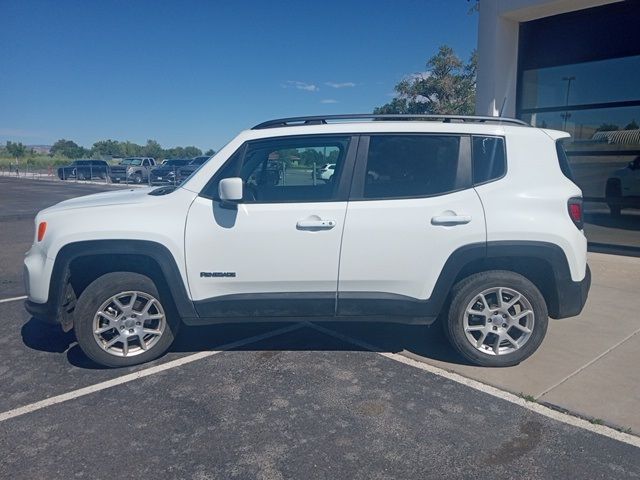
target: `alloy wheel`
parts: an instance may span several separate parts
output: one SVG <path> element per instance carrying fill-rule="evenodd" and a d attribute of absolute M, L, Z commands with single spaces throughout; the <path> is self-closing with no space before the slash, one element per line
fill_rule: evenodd
<path fill-rule="evenodd" d="M 161 338 L 166 328 L 166 318 L 164 310 L 160 302 L 155 298 L 147 293 L 136 291 L 125 291 L 112 296 L 100 306 L 93 319 L 93 333 L 96 343 L 109 354 L 122 357 L 129 357 L 138 355 L 152 348 Z"/>
<path fill-rule="evenodd" d="M 464 330 L 466 338 L 474 348 L 483 353 L 490 355 L 503 355 L 511 353 L 523 347 L 531 337 L 535 323 L 535 317 L 531 303 L 524 295 L 516 290 L 505 287 L 494 287 L 481 292 L 470 301 L 464 313 Z"/>

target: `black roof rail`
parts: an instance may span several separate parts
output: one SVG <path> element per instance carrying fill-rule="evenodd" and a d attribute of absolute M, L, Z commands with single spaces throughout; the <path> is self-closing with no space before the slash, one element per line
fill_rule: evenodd
<path fill-rule="evenodd" d="M 479 116 L 451 115 L 398 114 L 341 114 L 339 115 L 311 116 L 292 117 L 270 120 L 259 124 L 253 127 L 252 130 L 282 127 L 308 125 L 326 124 L 330 121 L 349 120 L 367 120 L 412 121 L 416 120 L 425 121 L 439 121 L 444 123 L 459 122 L 493 123 L 502 124 L 509 124 L 523 126 L 531 126 L 523 121 L 518 119 L 503 117 Z"/>

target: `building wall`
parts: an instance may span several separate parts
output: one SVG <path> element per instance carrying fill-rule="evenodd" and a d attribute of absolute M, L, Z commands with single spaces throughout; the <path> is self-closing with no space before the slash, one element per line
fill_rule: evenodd
<path fill-rule="evenodd" d="M 494 116 L 500 114 L 513 117 L 516 113 L 516 98 L 518 55 L 518 34 L 520 22 L 528 21 L 615 2 L 623 0 L 480 0 L 479 5 L 478 52 L 478 66 L 476 108 L 476 114 Z"/>

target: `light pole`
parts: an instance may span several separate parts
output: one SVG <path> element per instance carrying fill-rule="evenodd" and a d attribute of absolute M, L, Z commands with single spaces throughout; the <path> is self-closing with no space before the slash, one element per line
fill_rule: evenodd
<path fill-rule="evenodd" d="M 569 98 L 571 83 L 577 78 L 574 76 L 564 76 L 566 77 L 562 77 L 562 81 L 566 81 L 567 82 L 567 86 L 565 100 L 565 107 L 568 107 Z M 567 121 L 571 116 L 571 114 L 567 111 L 565 111 L 561 116 L 563 117 L 564 121 L 563 126 L 563 130 L 567 131 L 566 130 Z"/>

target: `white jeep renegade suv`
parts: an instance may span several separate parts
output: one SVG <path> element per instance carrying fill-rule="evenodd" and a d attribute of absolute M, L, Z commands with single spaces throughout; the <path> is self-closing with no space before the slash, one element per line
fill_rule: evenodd
<path fill-rule="evenodd" d="M 578 315 L 585 302 L 591 280 L 586 260 L 587 242 L 583 234 L 581 192 L 573 182 L 558 140 L 569 135 L 563 132 L 533 128 L 517 120 L 483 117 L 344 115 L 273 120 L 241 133 L 179 186 L 101 193 L 62 202 L 37 214 L 35 242 L 25 258 L 26 308 L 34 317 L 59 323 L 65 331 L 74 328 L 80 347 L 93 360 L 105 366 L 125 366 L 152 360 L 168 350 L 181 323 L 192 325 L 283 317 L 296 321 L 305 316 L 320 320 L 358 320 L 430 324 L 440 317 L 452 346 L 472 363 L 487 366 L 517 365 L 541 345 L 549 319 Z M 327 182 L 313 182 L 312 168 L 327 163 L 335 164 L 335 172 Z M 277 176 L 270 166 L 275 160 L 286 166 Z"/>

